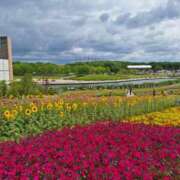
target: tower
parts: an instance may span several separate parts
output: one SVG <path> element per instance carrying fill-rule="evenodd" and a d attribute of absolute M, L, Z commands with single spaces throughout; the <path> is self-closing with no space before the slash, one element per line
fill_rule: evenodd
<path fill-rule="evenodd" d="M 0 37 L 0 80 L 10 81 L 13 80 L 13 74 L 12 57 L 12 47 L 10 38 L 5 36 L 1 36 L 3 37 Z"/>

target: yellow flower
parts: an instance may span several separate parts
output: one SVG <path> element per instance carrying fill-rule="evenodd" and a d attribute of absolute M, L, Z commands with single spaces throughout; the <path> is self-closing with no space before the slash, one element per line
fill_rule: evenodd
<path fill-rule="evenodd" d="M 117 99 L 117 103 L 120 104 L 122 101 L 122 99 L 118 97 Z"/>
<path fill-rule="evenodd" d="M 71 111 L 72 109 L 72 108 L 68 102 L 65 106 L 67 110 L 67 111 Z"/>
<path fill-rule="evenodd" d="M 32 112 L 30 109 L 26 109 L 25 112 L 26 115 L 29 116 L 33 113 Z"/>
<path fill-rule="evenodd" d="M 154 112 L 144 115 L 135 116 L 129 119 L 129 121 L 136 123 L 141 123 L 153 125 L 167 126 L 165 125 L 172 126 L 179 126 L 180 124 L 180 117 L 179 108 L 175 107 L 176 108 L 171 108 L 163 111 L 161 112 Z"/>
<path fill-rule="evenodd" d="M 38 110 L 37 106 L 32 106 L 32 108 L 31 109 L 33 113 L 36 113 Z"/>
<path fill-rule="evenodd" d="M 36 105 L 34 103 L 30 103 L 30 107 L 34 107 Z"/>
<path fill-rule="evenodd" d="M 84 108 L 85 107 L 88 105 L 85 101 L 83 104 Z"/>
<path fill-rule="evenodd" d="M 4 116 L 6 119 L 10 119 L 11 117 L 11 112 L 8 110 L 4 112 Z"/>
<path fill-rule="evenodd" d="M 64 112 L 60 112 L 59 115 L 62 119 L 64 116 Z"/>
<path fill-rule="evenodd" d="M 73 103 L 72 108 L 75 112 L 76 111 L 78 107 L 79 106 L 75 103 Z"/>
<path fill-rule="evenodd" d="M 20 105 L 19 107 L 19 111 L 22 112 L 23 111 L 23 107 Z"/>
<path fill-rule="evenodd" d="M 59 100 L 57 103 L 60 105 L 63 105 L 64 103 L 64 101 L 63 100 Z"/>
<path fill-rule="evenodd" d="M 55 106 L 58 110 L 63 109 L 63 105 L 58 103 L 55 103 Z"/>
<path fill-rule="evenodd" d="M 13 116 L 17 116 L 18 112 L 17 110 L 12 110 L 12 114 Z"/>
<path fill-rule="evenodd" d="M 103 104 L 104 103 L 108 100 L 106 99 L 108 98 L 104 97 L 101 99 Z"/>
<path fill-rule="evenodd" d="M 50 110 L 53 108 L 53 104 L 52 103 L 48 103 L 47 105 L 47 109 Z"/>

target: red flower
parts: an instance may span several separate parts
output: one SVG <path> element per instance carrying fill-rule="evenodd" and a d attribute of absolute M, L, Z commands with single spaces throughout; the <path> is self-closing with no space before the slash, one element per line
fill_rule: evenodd
<path fill-rule="evenodd" d="M 160 179 L 168 180 L 169 179 L 175 179 L 178 175 L 178 158 L 180 155 L 180 139 L 177 138 L 180 133 L 180 129 L 173 127 L 166 127 L 139 125 L 134 125 L 127 123 L 114 123 L 107 122 L 103 123 L 98 123 L 83 127 L 76 127 L 72 129 L 65 129 L 61 131 L 48 132 L 36 137 L 24 139 L 18 144 L 12 142 L 0 143 L 0 179 L 59 179 L 66 180 L 73 179 L 77 180 L 82 178 L 87 179 L 110 179 L 114 180 L 126 179 L 128 180 L 141 178 L 145 180 Z"/>

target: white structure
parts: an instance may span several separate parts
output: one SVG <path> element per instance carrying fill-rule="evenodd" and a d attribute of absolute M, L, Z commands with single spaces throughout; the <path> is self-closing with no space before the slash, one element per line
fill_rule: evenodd
<path fill-rule="evenodd" d="M 9 73 L 10 75 L 9 68 L 9 61 L 6 59 L 0 59 L 0 81 L 5 80 L 5 81 L 9 81 L 10 80 Z"/>
<path fill-rule="evenodd" d="M 0 37 L 0 81 L 4 80 L 7 81 L 12 81 L 13 79 L 13 74 L 12 57 L 12 52 L 11 41 L 9 37 L 3 36 L 4 37 Z"/>
<path fill-rule="evenodd" d="M 130 65 L 126 67 L 129 69 L 151 69 L 153 67 L 150 65 Z"/>
<path fill-rule="evenodd" d="M 132 90 L 128 90 L 127 93 L 126 97 L 127 96 L 128 97 L 133 97 L 134 96 L 134 92 L 133 94 Z"/>

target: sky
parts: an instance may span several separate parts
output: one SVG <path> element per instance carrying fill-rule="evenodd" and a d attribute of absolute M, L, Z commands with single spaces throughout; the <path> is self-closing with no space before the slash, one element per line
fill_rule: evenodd
<path fill-rule="evenodd" d="M 180 0 L 29 0 L 0 0 L 0 35 L 5 35 L 11 37 L 13 44 L 13 56 L 15 60 L 23 60 L 29 62 L 41 61 L 45 62 L 62 63 L 66 63 L 75 61 L 92 59 L 95 60 L 107 59 L 112 60 L 118 60 L 139 62 L 160 61 L 180 61 Z"/>

